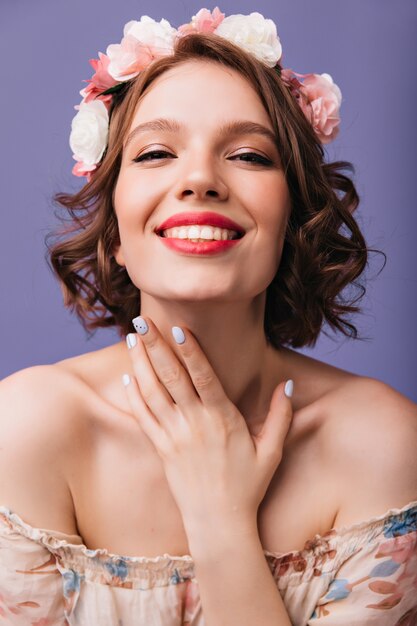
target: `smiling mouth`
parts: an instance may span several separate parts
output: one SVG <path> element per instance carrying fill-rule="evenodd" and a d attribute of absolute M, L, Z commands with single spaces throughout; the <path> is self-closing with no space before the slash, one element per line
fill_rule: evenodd
<path fill-rule="evenodd" d="M 163 245 L 172 250 L 187 255 L 216 255 L 229 250 L 237 246 L 244 235 L 230 232 L 223 230 L 224 239 L 218 237 L 219 233 L 215 233 L 216 239 L 199 237 L 200 232 L 193 236 L 194 232 L 188 233 L 187 237 L 177 237 L 175 231 L 173 236 L 163 236 L 167 233 L 160 233 L 159 236 L 163 241 Z"/>
<path fill-rule="evenodd" d="M 155 232 L 160 236 L 168 238 L 192 240 L 219 241 L 234 239 L 240 239 L 245 233 L 245 229 L 228 216 L 212 211 L 182 211 L 171 216 L 161 224 L 155 228 Z"/>
<path fill-rule="evenodd" d="M 244 235 L 236 235 L 229 237 L 226 239 L 219 239 L 195 238 L 181 237 L 170 235 L 158 234 L 159 237 L 169 239 L 175 239 L 179 241 L 191 242 L 196 243 L 210 243 L 218 241 L 233 240 L 241 239 Z"/>
<path fill-rule="evenodd" d="M 240 233 L 230 229 L 223 229 L 216 227 L 209 227 L 202 237 L 203 229 L 193 227 L 179 226 L 157 232 L 156 233 L 159 237 L 197 243 L 215 242 L 235 240 L 243 237 L 245 233 Z"/>

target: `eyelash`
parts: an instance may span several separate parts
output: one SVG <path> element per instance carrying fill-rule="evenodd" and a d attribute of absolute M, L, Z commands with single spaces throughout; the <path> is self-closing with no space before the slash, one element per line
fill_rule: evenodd
<path fill-rule="evenodd" d="M 273 163 L 264 157 L 256 153 L 250 152 L 242 153 L 230 158 L 236 158 L 244 156 L 251 156 L 257 158 L 257 163 L 265 165 L 269 165 Z M 154 159 L 147 159 L 148 155 L 162 154 L 166 154 L 164 155 L 171 154 L 166 151 L 158 150 L 154 151 L 150 151 L 137 157 L 132 161 L 136 162 L 151 161 Z M 252 163 L 255 161 L 247 161 L 246 162 Z"/>

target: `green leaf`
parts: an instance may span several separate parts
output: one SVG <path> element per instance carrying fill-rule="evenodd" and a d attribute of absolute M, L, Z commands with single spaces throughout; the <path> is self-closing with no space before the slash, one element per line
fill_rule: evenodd
<path fill-rule="evenodd" d="M 110 95 L 119 91 L 123 88 L 124 84 L 123 82 L 122 82 L 108 89 L 100 94 L 101 95 Z"/>

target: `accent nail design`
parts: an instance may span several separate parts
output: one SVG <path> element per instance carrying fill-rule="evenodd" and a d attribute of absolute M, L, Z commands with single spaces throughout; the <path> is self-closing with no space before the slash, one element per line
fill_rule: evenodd
<path fill-rule="evenodd" d="M 172 332 L 173 337 L 177 344 L 183 344 L 185 341 L 185 335 L 183 331 L 180 327 L 176 326 L 173 326 L 171 330 Z"/>
<path fill-rule="evenodd" d="M 287 397 L 291 398 L 293 394 L 294 383 L 292 379 L 289 379 L 286 383 L 285 385 L 284 392 Z"/>
<path fill-rule="evenodd" d="M 143 335 L 147 333 L 149 329 L 147 324 L 143 317 L 139 316 L 132 320 L 132 322 L 136 330 L 139 334 Z"/>
<path fill-rule="evenodd" d="M 127 347 L 130 349 L 134 347 L 137 343 L 137 338 L 135 334 L 136 333 L 129 333 L 128 335 L 127 333 L 126 339 Z"/>
<path fill-rule="evenodd" d="M 130 384 L 130 376 L 126 373 L 122 375 L 122 381 L 124 386 L 126 386 Z"/>

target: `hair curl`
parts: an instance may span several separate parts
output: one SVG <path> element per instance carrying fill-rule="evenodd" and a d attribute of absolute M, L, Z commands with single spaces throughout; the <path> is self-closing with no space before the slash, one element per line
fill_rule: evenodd
<path fill-rule="evenodd" d="M 157 60 L 114 94 L 110 111 L 109 141 L 101 162 L 90 181 L 76 193 L 56 193 L 52 200 L 66 210 L 70 220 L 67 226 L 46 236 L 46 261 L 60 281 L 65 305 L 75 311 L 85 330 L 89 333 L 98 328 L 115 326 L 121 337 L 132 330 L 131 320 L 140 311 L 140 291 L 132 282 L 125 268 L 118 265 L 111 251 L 121 243 L 113 205 L 113 194 L 119 174 L 124 140 L 129 129 L 139 100 L 158 76 L 181 63 L 194 59 L 213 61 L 234 69 L 247 79 L 257 93 L 271 120 L 291 197 L 291 210 L 279 268 L 267 290 L 264 323 L 266 338 L 277 348 L 285 344 L 296 348 L 315 344 L 324 323 L 348 336 L 358 338 L 357 328 L 343 316 L 360 311 L 355 304 L 366 292 L 365 286 L 353 282 L 366 268 L 369 250 L 353 215 L 360 201 L 353 182 L 342 170 L 354 173 L 352 164 L 345 161 L 324 163 L 324 150 L 311 126 L 280 76 L 281 67 L 268 68 L 232 43 L 213 34 L 194 33 L 176 40 L 174 54 Z M 343 300 L 340 294 L 350 283 L 360 288 L 357 298 Z M 47 240 L 51 237 L 63 237 L 50 245 Z M 66 216 L 59 216 L 63 223 Z"/>

